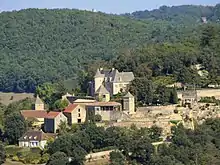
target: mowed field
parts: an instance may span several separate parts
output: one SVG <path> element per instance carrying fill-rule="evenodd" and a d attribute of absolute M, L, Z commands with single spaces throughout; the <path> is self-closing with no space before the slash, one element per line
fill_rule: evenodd
<path fill-rule="evenodd" d="M 14 102 L 25 99 L 26 98 L 34 98 L 34 94 L 32 93 L 6 93 L 0 92 L 0 103 L 5 104 L 3 105 L 7 105 L 13 102 Z"/>

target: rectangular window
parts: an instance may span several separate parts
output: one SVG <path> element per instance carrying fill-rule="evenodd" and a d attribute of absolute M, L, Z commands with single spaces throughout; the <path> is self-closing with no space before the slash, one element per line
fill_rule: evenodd
<path fill-rule="evenodd" d="M 82 110 L 78 109 L 78 113 L 79 112 Z"/>
<path fill-rule="evenodd" d="M 78 123 L 81 123 L 81 119 L 78 119 Z"/>
<path fill-rule="evenodd" d="M 79 112 L 78 117 L 80 117 L 81 116 Z"/>

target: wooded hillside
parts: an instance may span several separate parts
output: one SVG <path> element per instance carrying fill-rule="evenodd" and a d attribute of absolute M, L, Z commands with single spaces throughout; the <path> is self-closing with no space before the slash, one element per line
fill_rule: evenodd
<path fill-rule="evenodd" d="M 108 66 L 114 66 L 123 69 L 116 60 L 127 51 L 134 50 L 137 52 L 141 49 L 152 44 L 161 44 L 165 42 L 170 44 L 185 43 L 190 43 L 189 50 L 194 47 L 197 54 L 201 54 L 196 50 L 200 50 L 198 45 L 201 40 L 202 29 L 203 25 L 199 24 L 191 26 L 184 24 L 180 24 L 167 20 L 136 20 L 122 16 L 112 15 L 85 11 L 62 9 L 63 10 L 30 9 L 11 12 L 4 12 L 0 13 L 0 81 L 0 91 L 27 92 L 31 92 L 35 91 L 36 86 L 45 82 L 56 82 L 65 80 L 71 78 L 80 76 L 81 85 L 88 75 L 88 71 L 91 79 L 93 69 L 90 72 L 91 65 L 96 69 L 101 63 L 100 61 L 108 62 Z M 154 66 L 149 62 L 154 58 L 153 63 L 161 61 L 161 55 L 158 56 L 158 51 L 165 51 L 169 49 L 162 50 L 155 49 L 152 55 L 148 54 L 148 65 Z M 172 51 L 166 54 L 174 54 L 180 51 Z M 182 46 L 174 48 L 176 50 L 183 47 Z M 132 67 L 128 66 L 130 70 L 134 71 Z M 151 52 L 143 52 L 143 55 Z M 211 38 L 212 42 L 216 38 Z M 158 76 L 157 74 L 152 76 Z"/>
<path fill-rule="evenodd" d="M 150 11 L 146 10 L 144 11 L 137 11 L 130 14 L 124 14 L 130 17 L 135 18 L 149 20 L 165 20 L 176 24 L 177 23 L 186 24 L 190 25 L 191 24 L 196 24 L 200 22 L 202 22 L 202 17 L 206 17 L 209 22 L 218 22 L 220 21 L 219 16 L 220 18 L 220 4 L 219 4 L 215 6 L 202 6 L 190 5 L 174 6 L 170 7 L 166 6 L 162 6 L 158 9 L 157 9 Z"/>

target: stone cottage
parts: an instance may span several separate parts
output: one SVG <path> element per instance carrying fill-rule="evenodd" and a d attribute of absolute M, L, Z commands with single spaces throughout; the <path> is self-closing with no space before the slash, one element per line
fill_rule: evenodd
<path fill-rule="evenodd" d="M 85 105 L 73 104 L 69 104 L 71 105 L 67 106 L 63 112 L 65 116 L 66 116 L 68 120 L 68 124 L 71 125 L 77 123 L 84 123 L 86 119 L 86 112 Z"/>
<path fill-rule="evenodd" d="M 66 122 L 67 124 L 68 120 L 67 122 L 67 117 L 61 112 L 56 112 L 50 111 L 47 115 L 44 120 L 44 128 L 45 132 L 50 133 L 57 133 L 55 132 L 59 129 L 59 125 L 62 123 L 60 122 Z"/>

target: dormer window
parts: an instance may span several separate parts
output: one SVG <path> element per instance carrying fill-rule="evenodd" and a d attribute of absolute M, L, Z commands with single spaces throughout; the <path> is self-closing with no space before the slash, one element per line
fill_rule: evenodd
<path fill-rule="evenodd" d="M 121 78 L 122 77 L 119 77 L 119 81 L 122 81 Z"/>
<path fill-rule="evenodd" d="M 36 141 L 37 137 L 37 136 L 35 136 L 34 138 Z"/>
<path fill-rule="evenodd" d="M 24 139 L 27 139 L 27 136 L 24 136 Z"/>
<path fill-rule="evenodd" d="M 28 138 L 31 139 L 33 137 L 31 136 Z"/>

